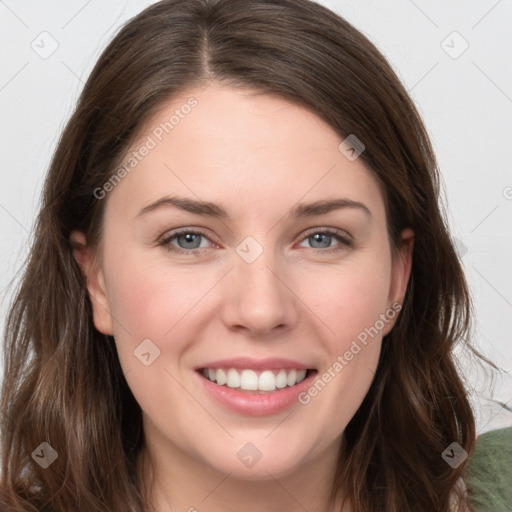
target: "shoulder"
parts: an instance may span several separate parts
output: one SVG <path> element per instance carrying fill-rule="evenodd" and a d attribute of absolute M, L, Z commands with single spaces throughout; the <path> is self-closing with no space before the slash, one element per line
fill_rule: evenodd
<path fill-rule="evenodd" d="M 512 427 L 490 431 L 480 436 L 477 442 L 466 471 L 465 480 L 471 506 L 475 512 L 512 510 Z"/>

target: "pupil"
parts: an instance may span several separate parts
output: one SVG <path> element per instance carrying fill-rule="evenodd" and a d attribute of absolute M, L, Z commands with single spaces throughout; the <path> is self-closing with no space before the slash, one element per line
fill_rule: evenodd
<path fill-rule="evenodd" d="M 313 235 L 314 243 L 318 242 L 320 243 L 320 247 L 323 248 L 329 247 L 331 238 L 329 235 L 321 234 L 323 233 L 320 233 Z"/>
<path fill-rule="evenodd" d="M 181 235 L 180 239 L 184 239 L 185 243 L 185 247 L 183 248 L 198 248 L 200 244 L 200 235 L 195 234 L 191 233 L 188 233 L 184 235 Z"/>

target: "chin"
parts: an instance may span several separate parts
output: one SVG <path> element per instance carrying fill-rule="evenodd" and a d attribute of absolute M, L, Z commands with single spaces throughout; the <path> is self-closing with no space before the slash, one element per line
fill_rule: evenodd
<path fill-rule="evenodd" d="M 240 480 L 253 481 L 262 481 L 285 477 L 295 472 L 303 463 L 306 453 L 295 453 L 290 445 L 273 446 L 267 441 L 266 446 L 259 449 L 256 442 L 252 443 L 248 441 L 241 443 L 237 442 L 234 451 L 232 447 L 223 450 L 219 450 L 218 457 L 212 459 L 212 453 L 208 454 L 208 459 L 204 461 L 215 470 Z M 235 454 L 227 457 L 226 453 L 233 454 Z"/>

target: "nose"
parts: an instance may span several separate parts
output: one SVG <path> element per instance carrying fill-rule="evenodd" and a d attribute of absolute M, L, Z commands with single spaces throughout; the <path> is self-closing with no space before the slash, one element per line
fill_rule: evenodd
<path fill-rule="evenodd" d="M 247 331 L 254 337 L 270 336 L 274 334 L 279 334 L 293 327 L 297 323 L 299 316 L 299 302 L 293 291 L 290 276 L 286 270 L 283 263 L 279 265 L 269 249 L 263 252 L 255 261 L 249 263 L 236 256 L 234 267 L 227 277 L 226 281 L 226 299 L 222 313 L 222 317 L 225 324 L 231 330 Z"/>

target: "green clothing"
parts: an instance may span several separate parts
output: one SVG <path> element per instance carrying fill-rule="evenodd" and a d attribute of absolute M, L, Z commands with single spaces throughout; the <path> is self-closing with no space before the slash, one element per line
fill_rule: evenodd
<path fill-rule="evenodd" d="M 478 439 L 468 467 L 465 479 L 473 512 L 512 512 L 512 427 L 491 431 L 481 435 Z"/>

